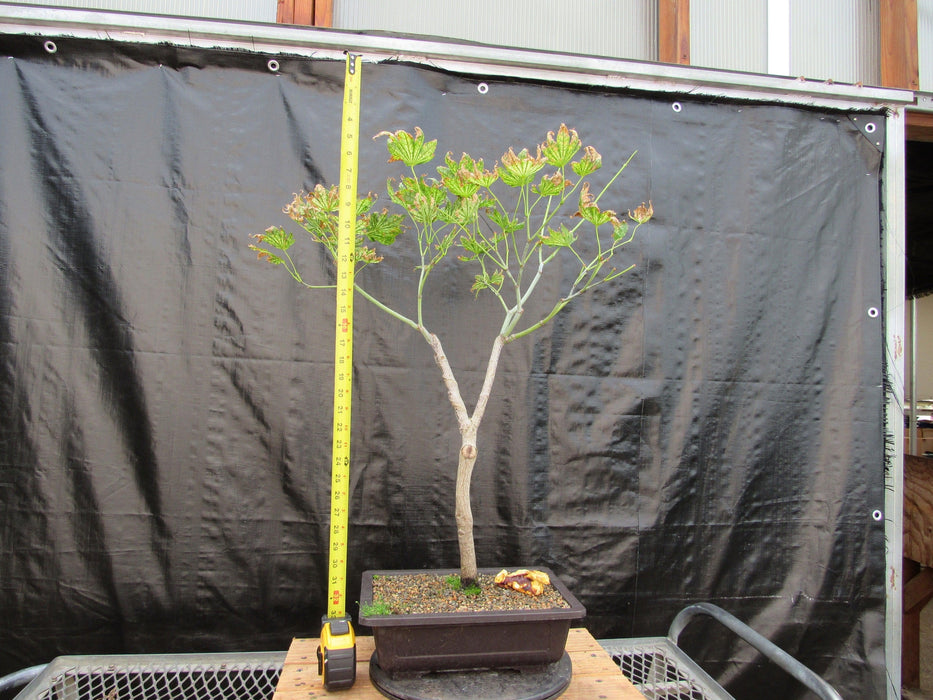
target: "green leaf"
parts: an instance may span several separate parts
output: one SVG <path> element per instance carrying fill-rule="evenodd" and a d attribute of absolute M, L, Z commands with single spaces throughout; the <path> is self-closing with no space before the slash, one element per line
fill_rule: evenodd
<path fill-rule="evenodd" d="M 412 218 L 419 223 L 429 224 L 439 220 L 447 203 L 447 191 L 439 184 L 435 182 L 426 182 L 424 177 L 417 179 L 410 177 L 406 177 L 401 180 L 400 188 L 392 190 L 391 183 L 387 186 L 390 198 L 394 202 L 408 211 Z"/>
<path fill-rule="evenodd" d="M 610 221 L 617 221 L 617 217 L 616 212 L 609 210 L 601 210 L 598 206 L 594 197 L 589 191 L 589 183 L 583 183 L 580 192 L 579 207 L 577 212 L 573 216 L 581 217 L 588 221 L 597 227 Z"/>
<path fill-rule="evenodd" d="M 451 246 L 456 238 L 456 231 L 450 231 L 444 237 L 436 246 L 438 253 L 436 260 L 446 256 Z"/>
<path fill-rule="evenodd" d="M 415 135 L 413 135 L 403 130 L 392 132 L 384 131 L 377 134 L 373 138 L 377 138 L 381 136 L 388 136 L 387 148 L 391 157 L 388 162 L 400 161 L 411 167 L 429 162 L 433 159 L 437 143 L 436 139 L 426 143 L 424 134 L 420 127 L 414 127 Z"/>
<path fill-rule="evenodd" d="M 306 199 L 309 205 L 314 209 L 320 212 L 336 212 L 339 208 L 339 195 L 338 186 L 334 185 L 328 189 L 318 183 L 310 194 L 307 195 Z"/>
<path fill-rule="evenodd" d="M 362 263 L 363 265 L 380 263 L 383 258 L 377 254 L 374 249 L 361 245 L 357 245 L 355 252 L 355 256 L 357 263 Z"/>
<path fill-rule="evenodd" d="M 466 261 L 476 260 L 481 256 L 485 255 L 494 248 L 488 243 L 471 236 L 462 236 L 460 240 L 461 246 L 471 255 L 461 256 L 459 259 Z"/>
<path fill-rule="evenodd" d="M 479 185 L 469 176 L 476 169 L 476 162 L 467 154 L 463 154 L 459 163 L 452 158 L 452 154 L 448 152 L 445 157 L 445 165 L 437 167 L 437 172 L 441 176 L 443 184 L 454 195 L 458 197 L 470 197 L 478 191 Z M 479 161 L 480 169 L 483 161 Z"/>
<path fill-rule="evenodd" d="M 471 291 L 478 295 L 479 291 L 486 289 L 492 289 L 498 291 L 504 280 L 504 276 L 502 270 L 498 270 L 492 274 L 482 273 L 476 275 L 474 283 L 471 288 Z"/>
<path fill-rule="evenodd" d="M 412 217 L 420 223 L 429 224 L 441 219 L 441 214 L 445 210 L 447 202 L 447 192 L 439 186 L 434 185 L 423 190 L 415 196 L 411 210 Z"/>
<path fill-rule="evenodd" d="M 571 164 L 572 169 L 579 177 L 586 177 L 602 167 L 601 156 L 591 145 L 584 148 L 584 156 L 578 161 Z"/>
<path fill-rule="evenodd" d="M 576 240 L 576 236 L 562 223 L 560 227 L 557 231 L 548 227 L 547 234 L 540 236 L 542 244 L 552 247 L 571 247 Z"/>
<path fill-rule="evenodd" d="M 500 174 L 497 166 L 491 171 L 483 170 L 483 162 L 481 159 L 477 161 L 478 166 L 476 171 L 470 174 L 470 178 L 478 185 L 483 188 L 488 188 L 498 179 Z"/>
<path fill-rule="evenodd" d="M 618 241 L 623 239 L 627 237 L 629 228 L 629 224 L 625 219 L 617 223 L 619 224 L 614 225 L 613 230 L 612 236 L 614 240 Z"/>
<path fill-rule="evenodd" d="M 532 187 L 532 191 L 543 197 L 551 197 L 560 195 L 566 187 L 570 185 L 570 181 L 565 179 L 560 173 L 553 173 L 552 175 L 542 177 L 541 181 L 536 186 Z"/>
<path fill-rule="evenodd" d="M 474 183 L 457 178 L 450 178 L 443 181 L 444 186 L 456 197 L 471 197 L 477 193 L 479 186 Z"/>
<path fill-rule="evenodd" d="M 539 146 L 537 156 L 531 156 L 527 149 L 523 149 L 519 154 L 515 154 L 511 147 L 500 159 L 502 168 L 500 175 L 503 182 L 512 187 L 521 187 L 532 183 L 536 175 L 545 165 L 545 160 L 541 155 Z"/>
<path fill-rule="evenodd" d="M 498 177 L 498 170 L 488 171 L 484 170 L 484 161 L 480 159 L 473 159 L 469 154 L 463 153 L 459 162 L 453 159 L 452 154 L 448 152 L 445 157 L 445 165 L 439 166 L 437 170 L 444 184 L 454 196 L 467 197 L 474 195 L 481 187 L 488 188 Z"/>
<path fill-rule="evenodd" d="M 264 234 L 254 236 L 260 243 L 264 243 L 272 247 L 282 251 L 286 251 L 293 245 L 295 240 L 293 235 L 280 227 L 274 226 L 267 229 Z"/>
<path fill-rule="evenodd" d="M 597 227 L 609 222 L 616 218 L 616 214 L 611 210 L 600 210 L 596 205 L 587 207 L 581 207 L 578 213 L 581 217 L 585 219 Z"/>
<path fill-rule="evenodd" d="M 521 229 L 524 225 L 524 222 L 517 219 L 512 219 L 506 214 L 496 209 L 492 209 L 487 215 L 490 221 L 497 226 L 506 234 L 510 234 Z"/>
<path fill-rule="evenodd" d="M 358 218 L 363 216 L 370 211 L 374 204 L 377 197 L 371 193 L 365 197 L 358 198 L 357 202 L 356 215 Z"/>
<path fill-rule="evenodd" d="M 563 167 L 567 165 L 582 145 L 576 131 L 569 128 L 562 123 L 557 133 L 548 132 L 545 143 L 541 147 L 541 152 L 548 163 L 556 167 Z"/>
<path fill-rule="evenodd" d="M 337 211 L 339 206 L 337 186 L 326 188 L 318 183 L 310 193 L 295 194 L 292 202 L 285 207 L 284 212 L 310 234 L 313 240 L 331 247 L 337 227 Z"/>
<path fill-rule="evenodd" d="M 359 219 L 362 226 L 362 234 L 375 243 L 386 245 L 391 245 L 402 231 L 403 216 L 399 214 L 390 214 L 385 209 L 381 212 L 374 212 Z"/>
<path fill-rule="evenodd" d="M 640 224 L 648 223 L 654 214 L 653 206 L 650 200 L 647 205 L 644 202 L 636 208 L 634 212 L 630 211 L 628 213 L 630 218 Z"/>
<path fill-rule="evenodd" d="M 283 260 L 277 256 L 262 248 L 253 244 L 249 244 L 248 247 L 257 252 L 257 258 L 260 260 L 264 260 L 272 264 L 277 265 L 282 264 Z"/>
<path fill-rule="evenodd" d="M 453 223 L 465 228 L 476 222 L 479 217 L 480 198 L 475 194 L 469 197 L 459 197 L 455 202 L 449 203 L 445 208 L 441 216 L 443 220 L 449 223 Z"/>

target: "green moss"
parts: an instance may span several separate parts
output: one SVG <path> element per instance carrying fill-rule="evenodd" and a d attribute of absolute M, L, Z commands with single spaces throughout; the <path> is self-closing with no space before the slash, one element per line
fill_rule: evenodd
<path fill-rule="evenodd" d="M 474 596 L 479 595 L 482 591 L 481 587 L 475 583 L 466 588 L 463 588 L 461 580 L 459 576 L 455 574 L 451 574 L 446 577 L 446 584 L 453 590 L 462 592 L 465 595 Z"/>
<path fill-rule="evenodd" d="M 362 616 L 389 615 L 393 613 L 392 608 L 382 600 L 376 599 L 370 603 L 360 605 L 360 615 Z"/>

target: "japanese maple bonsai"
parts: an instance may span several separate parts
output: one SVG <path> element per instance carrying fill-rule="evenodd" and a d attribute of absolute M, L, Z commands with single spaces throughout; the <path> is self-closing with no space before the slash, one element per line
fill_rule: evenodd
<path fill-rule="evenodd" d="M 503 347 L 542 328 L 575 298 L 628 272 L 635 265 L 613 266 L 619 253 L 633 238 L 638 227 L 652 219 L 653 207 L 644 203 L 622 215 L 599 204 L 636 153 L 627 159 L 598 194 L 594 194 L 585 178 L 601 168 L 601 155 L 591 146 L 584 146 L 576 131 L 562 124 L 556 132 L 550 132 L 534 152 L 509 148 L 489 170 L 481 160 L 464 153 L 458 161 L 448 152 L 434 177 L 418 170 L 434 159 L 437 141 L 427 141 L 422 130 L 383 132 L 373 138 L 386 137 L 390 161 L 399 161 L 410 169 L 398 181 L 388 180 L 386 194 L 395 207 L 376 211 L 373 193 L 357 199 L 355 292 L 421 335 L 431 348 L 454 411 L 461 436 L 456 472 L 455 515 L 460 555 L 460 580 L 465 588 L 475 583 L 477 573 L 470 494 L 471 475 L 478 456 L 478 431 L 488 403 Z M 429 329 L 423 311 L 425 297 L 430 295 L 429 278 L 442 262 L 452 257 L 476 270 L 471 292 L 494 295 L 502 309 L 502 323 L 492 342 L 482 387 L 471 412 L 465 402 L 439 337 Z M 384 259 L 371 245 L 390 247 L 409 225 L 414 230 L 418 248 L 416 313 L 410 318 L 367 291 L 361 270 Z M 310 193 L 297 194 L 283 211 L 336 259 L 338 222 L 338 188 L 317 184 Z M 312 290 L 332 286 L 307 283 L 291 253 L 296 237 L 280 226 L 271 226 L 250 246 L 262 260 L 285 268 L 296 281 Z M 576 277 L 540 317 L 525 320 L 525 310 L 549 266 L 559 255 L 578 267 Z"/>

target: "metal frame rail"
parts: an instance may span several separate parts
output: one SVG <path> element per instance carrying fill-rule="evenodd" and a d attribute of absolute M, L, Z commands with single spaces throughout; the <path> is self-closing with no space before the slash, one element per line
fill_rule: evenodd
<path fill-rule="evenodd" d="M 735 700 L 732 696 L 696 664 L 678 645 L 680 635 L 688 624 L 701 615 L 711 617 L 741 638 L 823 700 L 843 700 L 839 693 L 809 668 L 731 614 L 711 603 L 696 603 L 680 611 L 671 623 L 667 637 L 602 640 L 600 642 L 630 681 L 650 700 Z"/>
<path fill-rule="evenodd" d="M 8 691 L 29 683 L 15 696 L 15 700 L 211 700 L 218 698 L 229 700 L 267 700 L 272 697 L 284 663 L 286 652 L 253 652 L 243 653 L 61 656 L 44 666 L 36 666 L 0 678 L 0 689 Z"/>

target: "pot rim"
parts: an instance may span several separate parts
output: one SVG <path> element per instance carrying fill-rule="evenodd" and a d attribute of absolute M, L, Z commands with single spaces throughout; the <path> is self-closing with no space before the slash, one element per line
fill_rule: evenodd
<path fill-rule="evenodd" d="M 515 622 L 531 622 L 541 620 L 567 620 L 583 618 L 586 612 L 584 607 L 559 578 L 548 567 L 533 567 L 549 575 L 552 584 L 568 604 L 569 608 L 527 609 L 521 610 L 420 613 L 385 615 L 358 615 L 359 623 L 369 627 L 394 626 L 404 625 L 417 626 L 456 624 L 466 625 L 487 623 L 493 621 L 504 623 Z M 443 575 L 458 574 L 460 569 L 419 569 L 367 570 L 363 572 L 360 605 L 370 604 L 373 598 L 372 583 L 374 576 L 387 576 L 413 574 L 430 574 Z M 511 571 L 524 567 L 479 568 L 478 573 L 494 575 L 504 568 Z"/>

